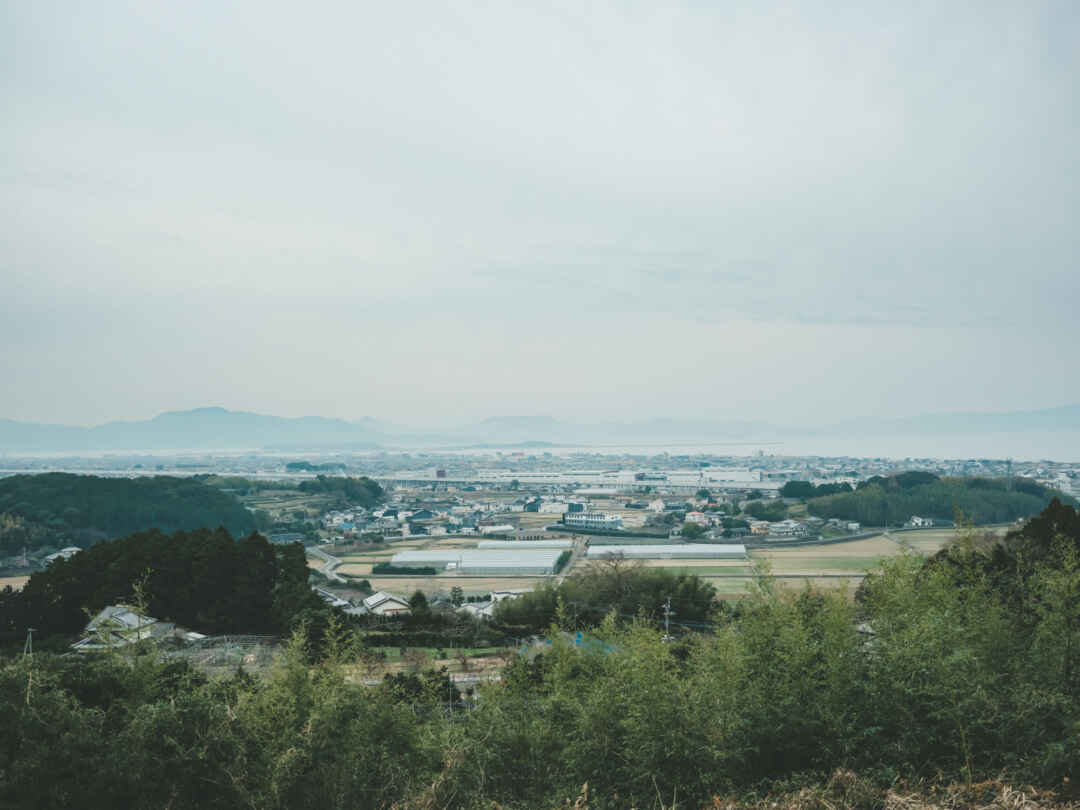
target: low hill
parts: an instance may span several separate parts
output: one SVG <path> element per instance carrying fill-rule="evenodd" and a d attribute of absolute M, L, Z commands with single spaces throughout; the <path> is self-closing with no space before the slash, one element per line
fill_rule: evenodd
<path fill-rule="evenodd" d="M 55 545 L 65 541 L 83 547 L 102 540 L 153 528 L 169 531 L 223 527 L 238 535 L 255 529 L 254 516 L 232 496 L 197 479 L 162 476 L 130 479 L 56 473 L 37 475 L 19 475 L 0 479 L 0 515 L 7 516 L 0 524 L 0 555 L 14 555 L 27 546 L 30 551 L 42 545 Z"/>
<path fill-rule="evenodd" d="M 807 499 L 809 513 L 817 517 L 856 521 L 868 525 L 899 525 L 914 516 L 952 521 L 958 508 L 966 518 L 977 524 L 1003 523 L 1040 514 L 1056 496 L 1064 503 L 1075 504 L 1075 500 L 1061 493 L 1032 481 L 1021 479 L 970 477 L 941 478 L 927 472 L 907 472 L 888 477 L 876 476 L 860 484 L 856 490 Z"/>

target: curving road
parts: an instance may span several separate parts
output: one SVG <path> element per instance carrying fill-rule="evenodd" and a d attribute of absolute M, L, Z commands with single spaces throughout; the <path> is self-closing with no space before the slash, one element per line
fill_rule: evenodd
<path fill-rule="evenodd" d="M 319 570 L 329 580 L 341 584 L 347 584 L 347 581 L 333 570 L 343 562 L 340 559 L 332 556 L 316 546 L 312 546 L 306 550 L 325 563 Z"/>

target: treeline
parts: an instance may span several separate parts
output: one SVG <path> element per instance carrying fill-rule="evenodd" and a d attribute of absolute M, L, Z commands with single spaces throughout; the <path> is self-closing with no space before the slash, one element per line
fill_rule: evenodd
<path fill-rule="evenodd" d="M 337 495 L 346 499 L 352 504 L 368 508 L 374 506 L 383 498 L 384 492 L 378 483 L 367 477 L 352 478 L 352 477 L 318 475 L 315 480 L 306 480 L 297 485 L 299 491 L 312 494 L 320 494 Z"/>
<path fill-rule="evenodd" d="M 952 521 L 958 508 L 970 520 L 977 524 L 1003 523 L 1036 515 L 1046 507 L 1054 497 L 1061 497 L 1071 503 L 1076 502 L 1055 491 L 1034 482 L 1011 479 L 974 477 L 968 478 L 941 478 L 929 473 L 907 473 L 887 478 L 875 477 L 861 483 L 855 491 L 814 498 L 807 502 L 809 514 L 823 518 L 857 521 L 866 525 L 898 525 L 915 516 Z"/>
<path fill-rule="evenodd" d="M 595 808 L 724 807 L 731 796 L 764 796 L 818 782 L 841 769 L 853 769 L 884 787 L 950 777 L 978 789 L 983 778 L 1002 778 L 1045 787 L 1069 787 L 1080 766 L 1080 529 L 1073 509 L 1053 503 L 1041 521 L 987 549 L 973 536 L 929 562 L 898 556 L 867 581 L 854 605 L 843 593 L 777 590 L 766 580 L 731 613 L 712 617 L 713 632 L 665 642 L 645 601 L 640 618 L 612 612 L 581 642 L 576 639 L 565 599 L 545 642 L 516 655 L 499 682 L 480 686 L 480 699 L 467 703 L 441 673 L 387 678 L 380 686 L 366 686 L 355 676 L 362 651 L 356 638 L 335 622 L 325 630 L 323 662 L 313 667 L 300 638 L 269 677 L 207 681 L 189 668 L 148 655 L 131 659 L 116 654 L 75 661 L 43 655 L 9 660 L 0 669 L 0 700 L 5 732 L 0 743 L 0 805 L 29 807 L 314 808 Z M 822 802 L 811 791 L 796 807 L 882 807 L 879 793 Z M 624 586 L 648 572 L 625 570 Z M 1014 797 L 1005 807 L 1030 806 Z"/>
<path fill-rule="evenodd" d="M 252 534 L 235 541 L 224 529 L 202 529 L 168 535 L 155 529 L 89 548 L 67 560 L 57 560 L 44 570 L 34 573 L 21 591 L 0 590 L 0 640 L 10 642 L 24 639 L 28 627 L 35 627 L 38 639 L 76 634 L 87 624 L 88 616 L 111 604 L 135 599 L 134 586 L 139 583 L 150 616 L 208 634 L 238 633 L 253 634 L 286 634 L 308 612 L 320 613 L 326 606 L 310 589 L 305 554 L 299 545 L 273 545 L 260 535 Z"/>
<path fill-rule="evenodd" d="M 320 464 L 313 463 L 305 460 L 305 461 L 290 462 L 285 465 L 286 472 L 300 472 L 307 471 L 314 472 L 342 470 L 346 469 L 346 465 L 340 462 L 336 463 L 332 462 L 328 463 Z"/>
<path fill-rule="evenodd" d="M 784 498 L 792 498 L 805 499 L 853 491 L 853 487 L 847 483 L 830 483 L 815 485 L 807 481 L 793 481 L 785 482 L 778 493 Z"/>
<path fill-rule="evenodd" d="M 398 566 L 388 562 L 380 562 L 373 565 L 372 570 L 372 575 L 402 575 L 425 576 L 435 576 L 438 572 L 433 566 Z"/>
<path fill-rule="evenodd" d="M 698 577 L 660 568 L 646 568 L 638 560 L 615 559 L 596 561 L 573 573 L 557 586 L 541 584 L 533 591 L 514 599 L 504 600 L 496 606 L 494 620 L 496 625 L 517 636 L 543 631 L 557 619 L 566 627 L 587 628 L 597 626 L 612 610 L 621 620 L 642 617 L 656 619 L 661 615 L 665 601 L 669 598 L 678 620 L 691 626 L 709 621 L 723 609 L 723 603 L 717 602 L 715 588 Z"/>
<path fill-rule="evenodd" d="M 36 475 L 18 475 L 0 479 L 0 513 L 15 519 L 0 523 L 0 555 L 9 556 L 20 552 L 25 545 L 30 549 L 65 541 L 84 547 L 103 540 L 153 528 L 168 532 L 221 526 L 238 535 L 255 529 L 254 516 L 232 496 L 193 478 L 162 476 L 135 478 L 109 478 L 61 473 L 47 473 Z"/>

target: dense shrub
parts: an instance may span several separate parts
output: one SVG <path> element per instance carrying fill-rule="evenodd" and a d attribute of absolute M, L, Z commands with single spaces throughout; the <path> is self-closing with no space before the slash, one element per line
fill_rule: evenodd
<path fill-rule="evenodd" d="M 586 783 L 590 808 L 717 807 L 728 794 L 767 794 L 832 777 L 834 796 L 804 791 L 798 807 L 879 807 L 882 794 L 862 788 L 862 800 L 845 798 L 855 784 L 846 767 L 871 774 L 884 786 L 946 776 L 978 788 L 980 778 L 1002 776 L 1045 786 L 1069 785 L 1080 767 L 1080 523 L 1073 508 L 1053 503 L 1042 518 L 993 547 L 970 535 L 936 558 L 897 557 L 870 578 L 853 604 L 844 592 L 776 590 L 767 579 L 708 632 L 665 641 L 646 608 L 625 614 L 613 589 L 610 613 L 584 633 L 584 615 L 571 616 L 561 591 L 548 587 L 540 595 L 555 602 L 553 625 L 472 700 L 439 672 L 393 676 L 372 687 L 359 682 L 351 665 L 359 646 L 332 620 L 324 632 L 322 663 L 313 666 L 298 635 L 270 676 L 210 680 L 155 655 L 88 658 L 19 657 L 0 664 L 0 805 L 22 807 L 508 808 L 569 807 Z M 596 572 L 630 592 L 650 593 L 635 580 L 649 573 L 621 565 L 618 571 Z M 1008 807 L 1031 806 L 1013 797 Z"/>

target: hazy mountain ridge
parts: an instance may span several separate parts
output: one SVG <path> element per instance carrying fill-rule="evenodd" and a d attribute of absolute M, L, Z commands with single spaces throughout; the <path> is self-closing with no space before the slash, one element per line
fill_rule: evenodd
<path fill-rule="evenodd" d="M 68 451 L 260 448 L 272 445 L 357 444 L 371 445 L 380 432 L 377 421 L 370 419 L 356 422 L 320 417 L 288 418 L 209 407 L 182 411 L 166 412 L 146 421 L 115 422 L 93 427 L 75 427 L 0 420 L 0 449 L 8 451 Z"/>
<path fill-rule="evenodd" d="M 27 452 L 207 449 L 367 449 L 388 445 L 521 445 L 655 442 L 660 441 L 755 441 L 812 436 L 930 436 L 963 434 L 1080 432 L 1080 404 L 1054 408 L 1000 413 L 942 413 L 894 419 L 859 419 L 828 425 L 785 426 L 755 421 L 661 418 L 642 421 L 587 424 L 564 422 L 550 416 L 494 416 L 477 423 L 446 430 L 405 429 L 370 418 L 354 421 L 314 416 L 290 418 L 210 407 L 166 412 L 146 421 L 113 422 L 91 428 L 0 420 L 0 452 Z"/>

